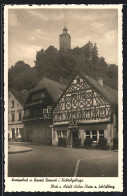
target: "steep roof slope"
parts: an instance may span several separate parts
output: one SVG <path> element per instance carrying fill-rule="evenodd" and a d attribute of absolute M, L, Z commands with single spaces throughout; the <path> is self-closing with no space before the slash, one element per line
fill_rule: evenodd
<path fill-rule="evenodd" d="M 10 91 L 19 102 L 22 106 L 24 106 L 26 102 L 28 96 L 29 95 L 21 91 L 18 91 L 14 89 L 10 89 Z"/>
<path fill-rule="evenodd" d="M 31 93 L 42 89 L 46 89 L 54 101 L 55 102 L 58 100 L 59 96 L 60 93 L 64 91 L 65 87 L 63 84 L 57 82 L 44 77 L 31 91 Z"/>
<path fill-rule="evenodd" d="M 101 93 L 113 104 L 118 104 L 118 91 L 109 87 L 104 84 L 103 84 L 102 88 L 101 86 L 98 82 L 85 74 L 83 74 L 79 73 L 84 76 L 87 81 L 88 79 L 89 84 L 90 83 Z"/>

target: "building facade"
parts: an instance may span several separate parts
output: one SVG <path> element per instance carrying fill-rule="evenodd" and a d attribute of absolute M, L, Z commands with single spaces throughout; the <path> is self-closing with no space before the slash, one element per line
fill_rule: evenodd
<path fill-rule="evenodd" d="M 51 112 L 54 105 L 57 101 L 61 92 L 62 92 L 65 87 L 61 84 L 47 78 L 43 78 L 37 85 L 36 87 L 32 89 L 30 94 L 29 94 L 28 98 L 24 107 L 24 115 L 23 119 L 24 125 L 24 134 L 25 132 L 24 139 L 26 141 L 37 142 L 44 144 L 50 143 L 51 141 L 52 136 L 51 133 L 51 128 L 48 126 L 52 123 L 51 122 L 52 117 Z"/>
<path fill-rule="evenodd" d="M 20 92 L 13 89 L 11 89 L 10 91 L 9 89 L 8 96 L 8 139 L 11 140 L 17 140 L 22 139 L 23 135 L 23 129 L 24 125 L 22 121 L 24 112 L 23 108 L 26 100 L 27 98 L 27 94 L 23 92 L 20 91 Z"/>
<path fill-rule="evenodd" d="M 85 138 L 92 138 L 94 147 L 98 144 L 100 138 L 106 138 L 109 148 L 112 148 L 113 144 L 113 138 L 118 138 L 118 129 L 117 131 L 118 124 L 117 120 L 118 114 L 118 107 L 117 100 L 118 94 L 116 90 L 110 88 L 103 84 L 103 82 L 100 78 L 99 83 L 91 78 L 85 75 L 86 74 L 77 73 L 64 92 L 57 103 L 53 110 L 53 114 L 52 137 L 52 145 L 57 146 L 60 138 L 66 138 L 66 147 L 74 147 L 74 138 L 81 138 L 81 146 L 83 146 Z"/>
<path fill-rule="evenodd" d="M 65 51 L 69 50 L 70 48 L 71 50 L 71 37 L 67 32 L 67 30 L 66 25 L 63 29 L 63 33 L 60 35 L 59 36 L 59 50 L 63 49 Z"/>

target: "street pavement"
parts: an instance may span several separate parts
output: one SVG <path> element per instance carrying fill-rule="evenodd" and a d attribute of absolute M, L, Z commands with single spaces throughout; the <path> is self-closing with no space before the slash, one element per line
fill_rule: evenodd
<path fill-rule="evenodd" d="M 98 150 L 77 149 L 71 148 L 64 148 L 48 146 L 31 145 L 27 144 L 28 145 L 24 145 L 30 148 L 32 148 L 32 151 L 22 153 L 10 154 L 8 156 L 8 176 L 11 177 L 117 177 L 118 175 L 118 152 Z M 24 144 L 16 144 L 14 145 L 22 146 Z"/>
<path fill-rule="evenodd" d="M 32 150 L 32 148 L 23 146 L 9 145 L 8 150 L 9 155 L 10 154 L 21 153 L 27 152 Z"/>

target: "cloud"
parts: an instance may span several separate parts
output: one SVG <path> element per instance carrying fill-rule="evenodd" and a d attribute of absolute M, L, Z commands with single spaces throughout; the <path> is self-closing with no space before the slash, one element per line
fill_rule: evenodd
<path fill-rule="evenodd" d="M 9 50 L 9 68 L 12 64 L 13 66 L 17 61 L 22 60 L 26 63 L 30 65 L 32 68 L 34 65 L 34 60 L 36 59 L 36 55 L 37 51 L 38 51 L 42 48 L 35 45 L 34 45 L 20 44 L 22 43 L 18 44 L 18 43 L 14 45 L 11 48 L 11 50 Z M 16 48 L 17 50 L 14 49 Z M 15 57 L 14 55 L 15 53 Z"/>
<path fill-rule="evenodd" d="M 96 43 L 99 50 L 100 56 L 104 56 L 109 63 L 117 63 L 118 35 L 118 25 L 117 10 L 113 9 L 67 9 L 48 9 L 42 8 L 36 9 L 30 8 L 28 9 L 9 9 L 9 31 L 8 35 L 9 35 L 8 39 L 9 51 L 9 66 L 16 63 L 17 60 L 26 60 L 28 64 L 32 66 L 34 65 L 33 61 L 35 60 L 36 52 L 37 51 L 42 48 L 45 50 L 51 45 L 53 45 L 57 48 L 59 48 L 59 36 L 62 32 L 65 21 L 68 29 L 68 32 L 71 36 L 71 42 L 72 48 L 77 47 L 75 46 L 81 47 L 89 41 Z"/>
<path fill-rule="evenodd" d="M 19 25 L 18 19 L 17 18 L 17 14 L 13 11 L 15 10 L 9 10 L 8 18 L 8 22 L 9 26 L 15 28 L 13 27 L 18 27 Z"/>
<path fill-rule="evenodd" d="M 64 18 L 64 14 L 58 10 L 57 14 L 56 11 L 53 9 L 42 9 L 44 10 L 40 9 L 34 9 L 26 11 L 31 15 L 40 19 L 45 22 L 50 21 L 56 20 L 54 21 L 60 20 Z"/>

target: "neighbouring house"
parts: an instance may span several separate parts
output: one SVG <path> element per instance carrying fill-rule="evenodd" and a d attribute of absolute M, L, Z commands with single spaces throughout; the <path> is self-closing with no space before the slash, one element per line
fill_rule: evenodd
<path fill-rule="evenodd" d="M 81 146 L 85 145 L 84 144 L 84 140 L 91 138 L 93 142 L 92 146 L 96 146 L 98 143 L 100 138 L 106 138 L 108 147 L 111 148 L 113 147 L 113 138 L 118 138 L 118 94 L 117 90 L 112 89 L 109 87 L 103 84 L 103 79 L 100 78 L 96 81 L 84 74 L 77 73 L 73 78 L 62 95 L 61 96 L 56 105 L 53 109 L 53 113 L 52 136 L 52 145 L 57 146 L 61 138 L 65 138 L 67 147 L 75 147 L 75 142 L 77 138 L 81 138 Z"/>
<path fill-rule="evenodd" d="M 25 135 L 24 137 L 25 141 L 37 142 L 38 143 L 39 142 L 43 144 L 46 144 L 51 142 L 52 135 L 51 134 L 51 128 L 48 126 L 50 125 L 52 121 L 52 117 L 51 113 L 52 109 L 57 101 L 58 101 L 59 97 L 65 88 L 66 87 L 62 84 L 55 81 L 51 80 L 47 78 L 43 78 L 31 91 L 31 92 L 28 97 L 26 103 L 24 107 L 24 118 L 23 116 L 24 128 Z"/>
<path fill-rule="evenodd" d="M 23 116 L 24 112 L 23 108 L 27 98 L 28 94 L 26 92 L 14 90 L 15 89 L 10 89 L 8 93 L 8 139 L 11 140 L 21 140 L 23 136 L 23 129 L 24 125 L 22 121 Z"/>

